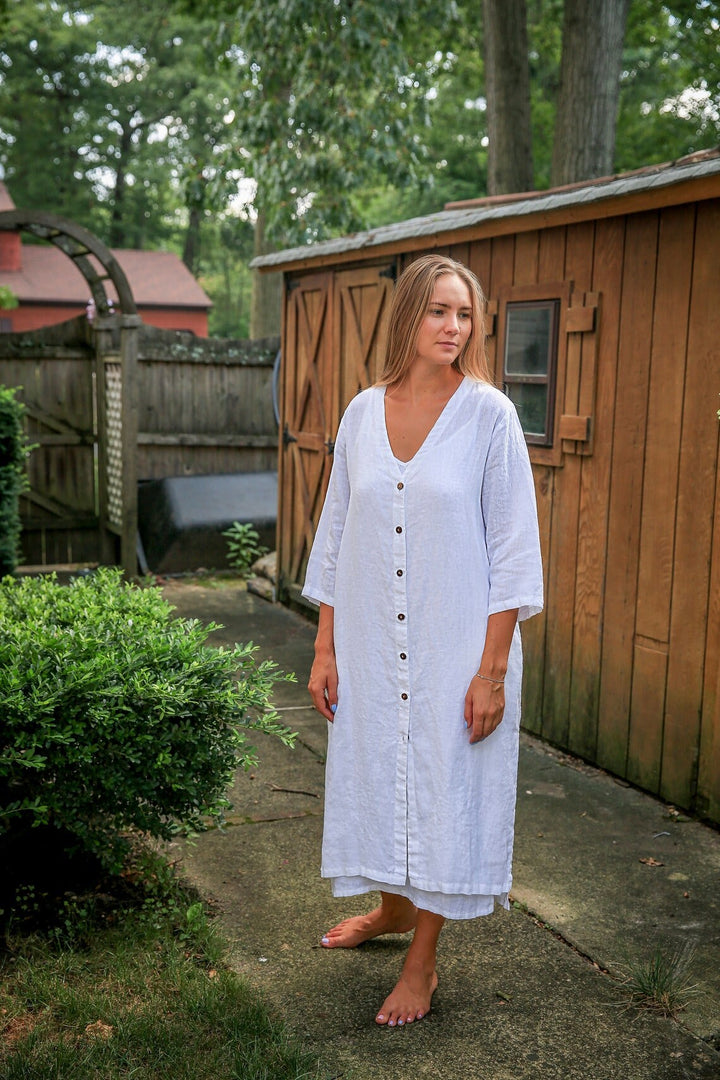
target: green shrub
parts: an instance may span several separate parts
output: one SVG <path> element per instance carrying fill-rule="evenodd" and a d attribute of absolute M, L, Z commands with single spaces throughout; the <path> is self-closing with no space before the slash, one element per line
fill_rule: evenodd
<path fill-rule="evenodd" d="M 26 442 L 22 426 L 23 405 L 15 398 L 15 390 L 0 386 L 0 577 L 12 572 L 17 564 L 21 528 L 18 507 L 18 499 L 25 482 Z"/>
<path fill-rule="evenodd" d="M 48 823 L 73 834 L 81 847 L 98 856 L 111 869 L 119 866 L 126 849 L 123 832 L 133 827 L 155 837 L 169 838 L 177 829 L 200 829 L 208 817 L 220 820 L 228 804 L 225 794 L 236 768 L 256 763 L 245 736 L 250 729 L 274 733 L 289 745 L 294 738 L 267 705 L 271 689 L 283 676 L 272 661 L 255 664 L 253 645 L 236 645 L 232 650 L 211 648 L 205 641 L 216 625 L 176 619 L 159 589 L 124 585 L 118 570 L 104 569 L 65 588 L 53 578 L 6 579 L 0 586 L 0 837 L 17 841 L 17 829 Z"/>

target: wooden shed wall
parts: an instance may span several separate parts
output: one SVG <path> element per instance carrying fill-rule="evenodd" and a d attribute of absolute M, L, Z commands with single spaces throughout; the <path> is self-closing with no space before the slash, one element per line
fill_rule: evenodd
<path fill-rule="evenodd" d="M 492 314 L 510 290 L 562 282 L 568 300 L 562 318 L 554 450 L 532 447 L 546 583 L 546 611 L 525 625 L 524 725 L 529 730 L 669 800 L 720 821 L 720 500 L 718 496 L 718 392 L 720 388 L 720 306 L 716 298 L 717 254 L 720 249 L 720 200 L 713 200 L 468 242 L 440 249 L 470 266 L 484 285 Z M 281 461 L 280 568 L 289 587 L 301 580 L 330 467 L 329 452 L 346 401 L 377 375 L 391 285 L 387 260 L 290 277 L 286 309 L 284 411 L 286 435 Z M 591 438 L 585 442 L 559 438 L 564 418 L 591 416 Z M 501 383 L 500 320 L 489 318 L 488 351 Z M 399 268 L 422 251 L 398 257 Z"/>

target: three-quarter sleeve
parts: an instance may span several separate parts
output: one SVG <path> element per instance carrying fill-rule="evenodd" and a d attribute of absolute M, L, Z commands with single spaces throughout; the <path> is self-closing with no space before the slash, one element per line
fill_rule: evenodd
<path fill-rule="evenodd" d="M 308 563 L 302 595 L 314 604 L 323 603 L 334 607 L 335 575 L 338 555 L 346 518 L 350 492 L 347 462 L 345 424 L 341 422 L 335 442 L 330 480 Z"/>
<path fill-rule="evenodd" d="M 488 614 L 517 608 L 519 622 L 540 612 L 543 606 L 543 582 L 535 492 L 531 466 L 523 432 L 514 407 L 510 401 L 496 419 L 487 456 L 482 487 L 482 510 L 485 523 L 490 582 Z"/>

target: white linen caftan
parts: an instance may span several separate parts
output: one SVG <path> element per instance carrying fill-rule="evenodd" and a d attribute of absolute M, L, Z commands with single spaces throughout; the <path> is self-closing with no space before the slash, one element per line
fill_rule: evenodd
<path fill-rule="evenodd" d="M 534 488 L 525 440 L 512 402 L 495 387 L 464 377 L 416 455 L 404 465 L 392 453 L 385 424 L 384 387 L 370 387 L 350 402 L 337 433 L 330 484 L 309 561 L 303 596 L 334 607 L 334 637 L 338 674 L 338 707 L 328 733 L 322 876 L 332 878 L 334 895 L 350 895 L 378 889 L 407 896 L 420 907 L 454 919 L 490 913 L 496 900 L 506 904 L 510 887 L 516 789 L 522 659 L 519 631 L 514 634 L 505 684 L 506 707 L 501 725 L 485 740 L 470 745 L 463 700 L 482 656 L 488 615 L 518 607 L 520 621 L 542 610 L 542 579 Z"/>

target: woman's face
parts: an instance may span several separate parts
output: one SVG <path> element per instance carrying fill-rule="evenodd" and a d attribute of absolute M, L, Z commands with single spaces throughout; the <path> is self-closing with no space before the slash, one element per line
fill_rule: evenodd
<path fill-rule="evenodd" d="M 428 364 L 450 366 L 457 358 L 466 344 L 472 330 L 472 306 L 469 288 L 455 273 L 447 273 L 439 277 L 434 287 L 428 308 L 420 327 L 416 344 L 415 362 L 421 361 Z"/>

